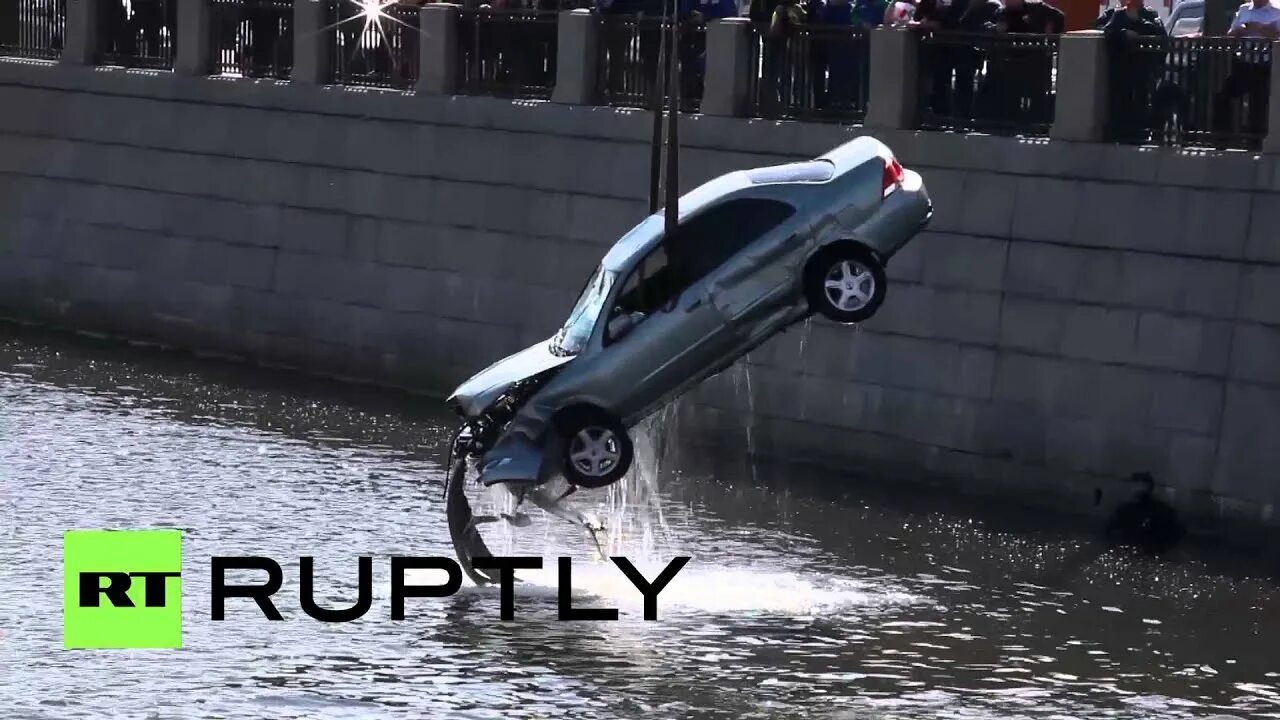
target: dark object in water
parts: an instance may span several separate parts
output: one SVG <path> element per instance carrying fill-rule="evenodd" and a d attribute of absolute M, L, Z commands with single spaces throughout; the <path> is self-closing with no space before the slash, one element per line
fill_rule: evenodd
<path fill-rule="evenodd" d="M 492 557 L 492 553 L 487 547 L 475 526 L 470 506 L 463 489 L 465 482 L 465 459 L 457 459 L 449 469 L 446 491 L 447 514 L 454 546 L 460 565 L 469 578 L 478 585 L 494 583 L 497 579 L 474 567 L 474 559 Z"/>
<path fill-rule="evenodd" d="M 1154 479 L 1150 473 L 1140 471 L 1129 478 L 1143 486 L 1135 498 L 1117 508 L 1108 523 L 1106 530 L 1107 540 L 1113 544 L 1135 546 L 1147 553 L 1156 554 L 1164 552 L 1175 546 L 1186 535 L 1186 530 L 1173 508 L 1168 504 L 1154 497 Z"/>

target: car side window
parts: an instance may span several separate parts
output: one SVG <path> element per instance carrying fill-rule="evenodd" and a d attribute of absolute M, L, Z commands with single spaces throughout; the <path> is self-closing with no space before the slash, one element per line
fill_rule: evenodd
<path fill-rule="evenodd" d="M 723 264 L 752 242 L 762 237 L 794 215 L 796 209 L 784 202 L 765 199 L 738 199 L 714 207 L 685 223 L 642 259 L 624 283 L 618 301 L 608 317 L 613 318 L 625 313 L 640 313 L 647 316 L 666 308 L 692 285 Z M 605 344 L 611 343 L 613 338 L 605 336 Z"/>
<path fill-rule="evenodd" d="M 745 198 L 729 201 L 708 210 L 680 226 L 672 238 L 668 238 L 666 243 L 674 265 L 678 267 L 686 288 L 698 281 L 725 263 L 751 243 L 767 234 L 794 215 L 795 209 L 789 204 L 778 200 Z"/>

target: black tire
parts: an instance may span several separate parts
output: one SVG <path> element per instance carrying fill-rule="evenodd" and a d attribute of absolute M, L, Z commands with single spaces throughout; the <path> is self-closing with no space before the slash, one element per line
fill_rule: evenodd
<path fill-rule="evenodd" d="M 882 263 L 867 249 L 850 243 L 842 243 L 826 248 L 815 255 L 807 265 L 804 281 L 804 289 L 811 310 L 835 322 L 850 324 L 862 322 L 873 316 L 884 301 L 887 291 L 887 282 Z M 828 287 L 828 282 L 846 282 L 851 283 L 842 287 Z"/>
<path fill-rule="evenodd" d="M 572 485 L 587 489 L 603 488 L 623 479 L 634 459 L 634 447 L 625 427 L 618 420 L 599 410 L 581 409 L 568 412 L 558 424 L 562 442 L 561 466 L 565 479 Z"/>

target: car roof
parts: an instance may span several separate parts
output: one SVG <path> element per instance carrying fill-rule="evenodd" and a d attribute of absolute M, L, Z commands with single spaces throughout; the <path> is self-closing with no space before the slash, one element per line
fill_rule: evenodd
<path fill-rule="evenodd" d="M 823 184 L 829 182 L 870 159 L 887 151 L 884 145 L 871 136 L 859 136 L 815 159 L 729 172 L 698 186 L 678 199 L 678 217 L 680 222 L 716 203 L 723 198 L 746 188 L 771 184 L 794 185 Z M 601 262 L 605 269 L 615 271 L 625 270 L 661 236 L 665 225 L 662 209 L 640 222 L 614 244 Z"/>
<path fill-rule="evenodd" d="M 615 271 L 625 269 L 661 235 L 665 226 L 664 210 L 659 211 L 647 217 L 616 242 L 603 259 L 602 264 L 607 269 Z M 739 190 L 753 186 L 747 171 L 734 171 L 709 181 L 680 197 L 678 203 L 678 217 L 681 222 L 691 215 L 713 204 L 719 199 Z"/>

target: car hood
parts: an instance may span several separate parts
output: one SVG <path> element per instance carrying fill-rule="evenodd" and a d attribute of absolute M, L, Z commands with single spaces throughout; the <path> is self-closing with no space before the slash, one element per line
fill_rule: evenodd
<path fill-rule="evenodd" d="M 485 410 L 514 384 L 564 364 L 574 359 L 573 355 L 556 355 L 549 351 L 550 342 L 548 338 L 521 351 L 499 360 L 461 384 L 448 399 L 449 403 L 459 408 L 468 418 L 476 416 Z"/>

